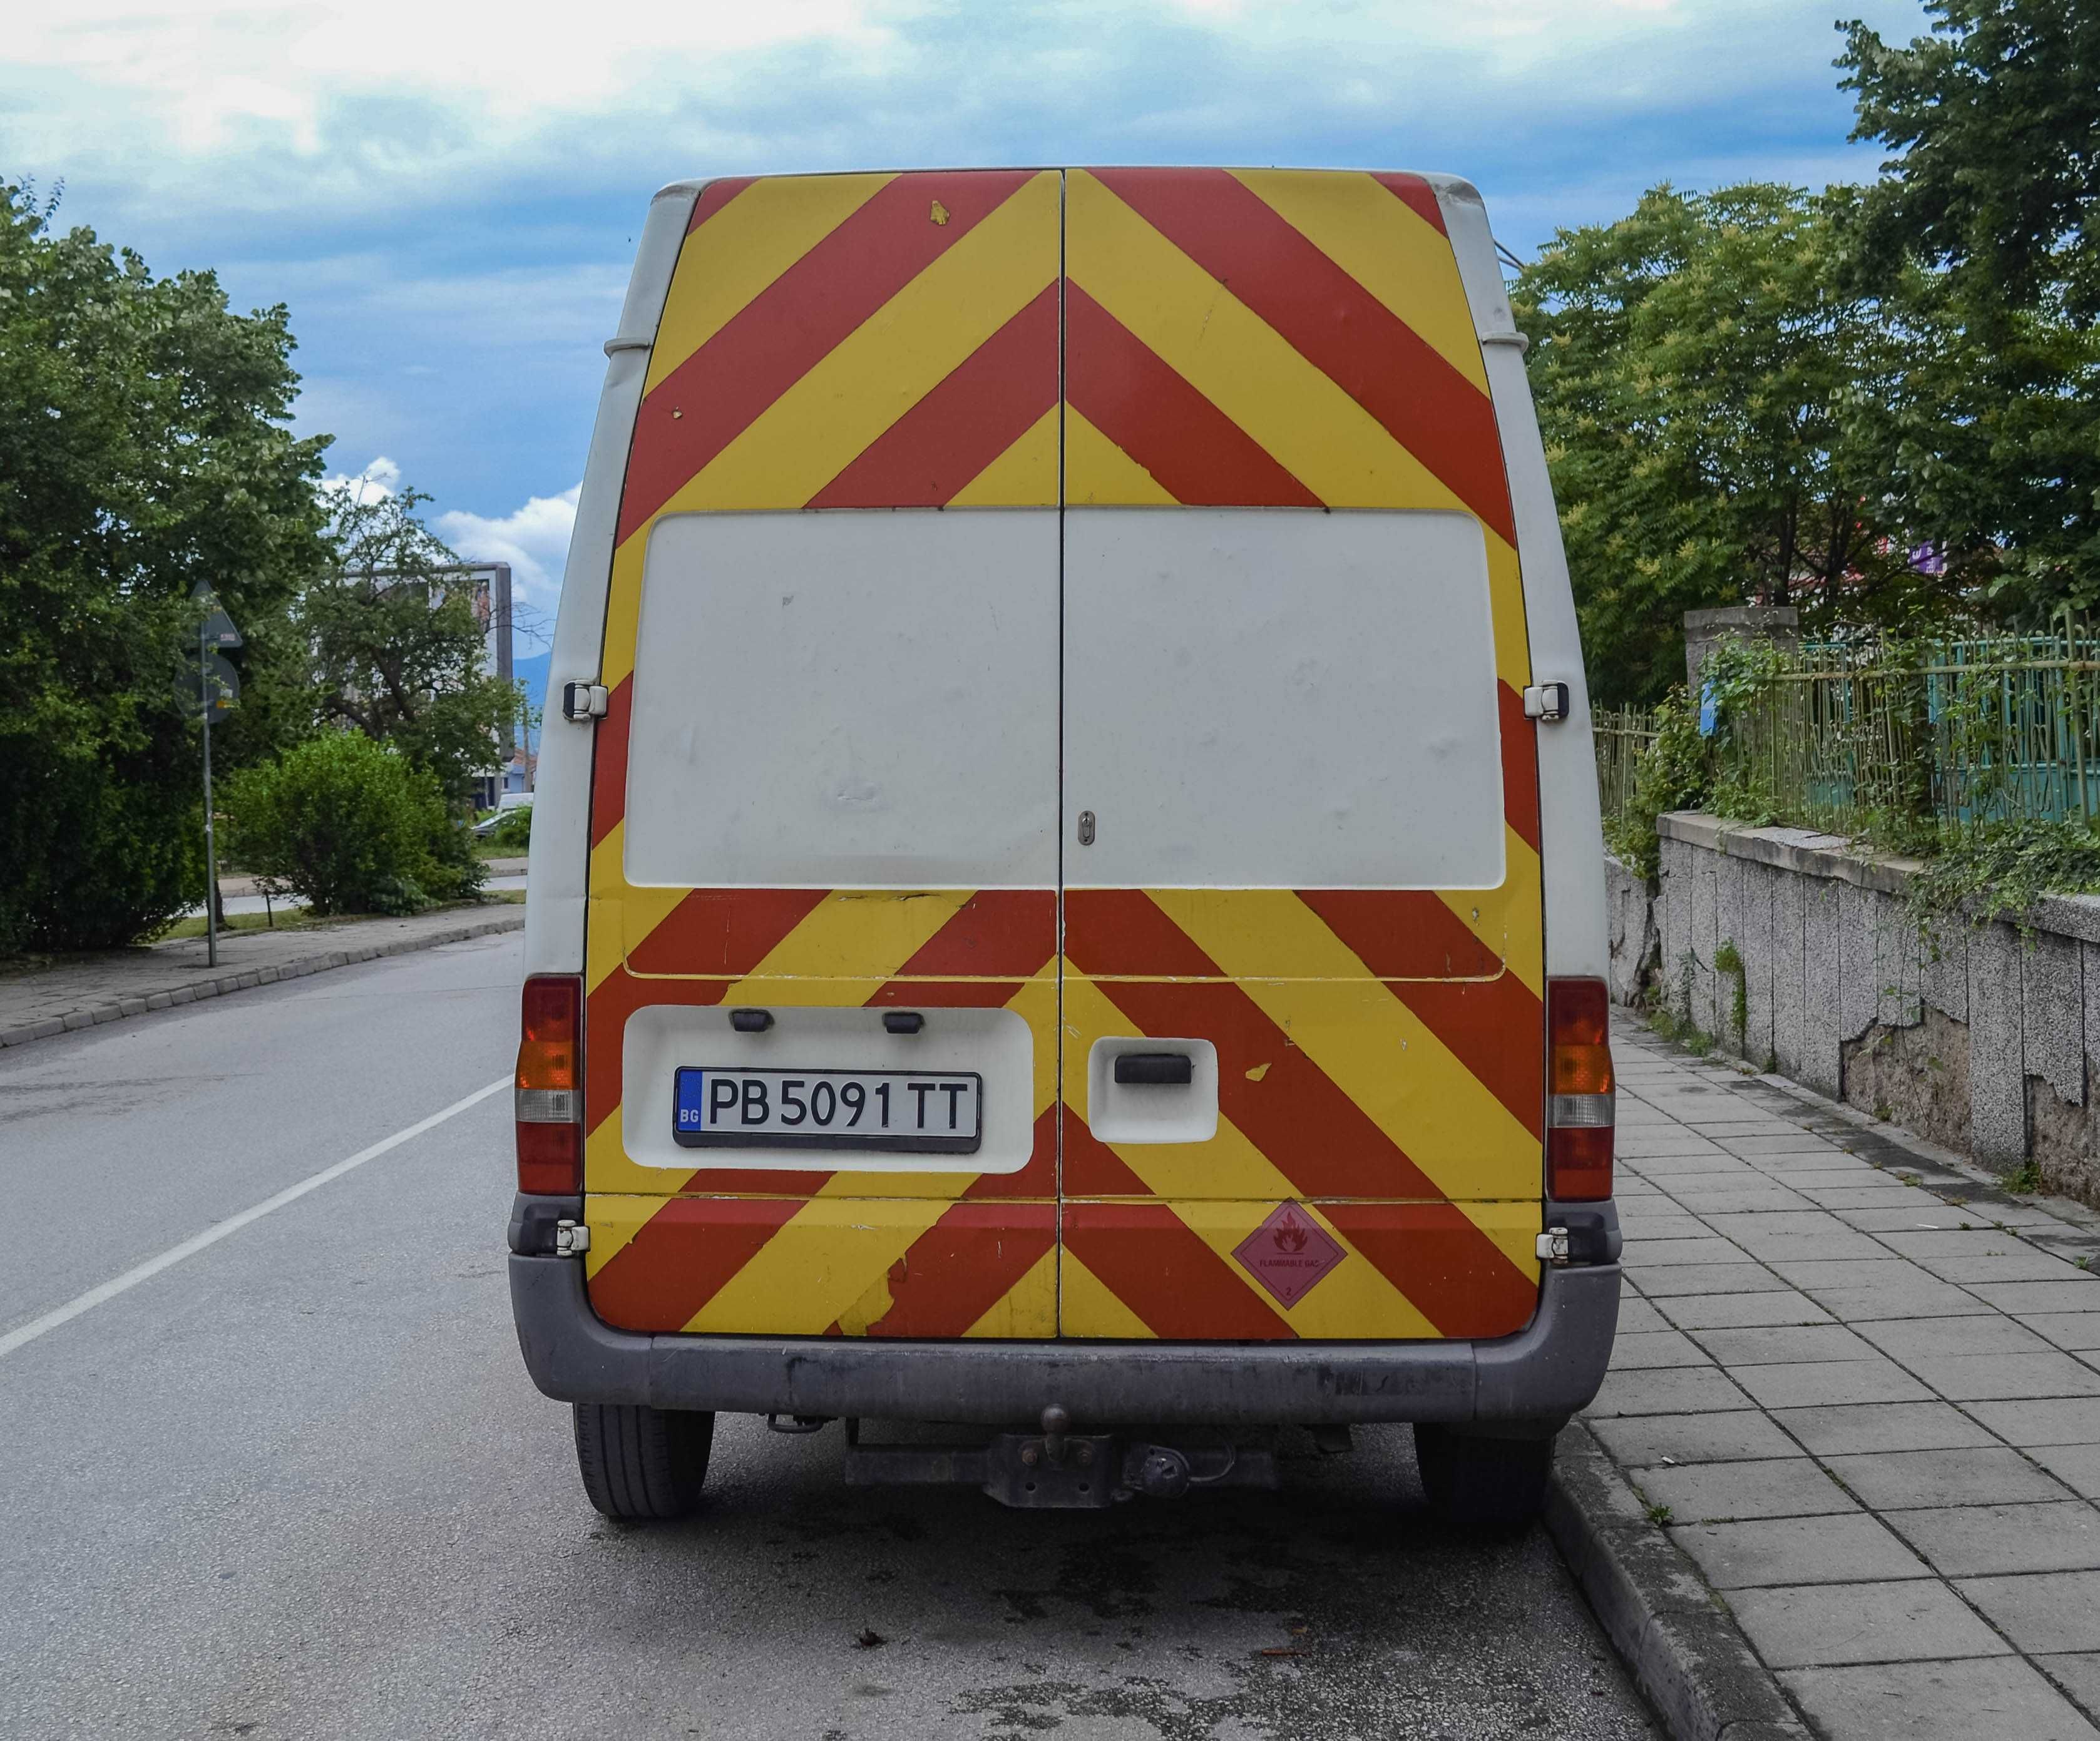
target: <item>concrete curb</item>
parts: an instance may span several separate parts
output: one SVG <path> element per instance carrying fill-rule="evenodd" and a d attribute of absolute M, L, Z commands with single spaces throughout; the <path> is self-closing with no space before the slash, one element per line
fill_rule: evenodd
<path fill-rule="evenodd" d="M 523 929 L 525 917 L 521 911 L 378 945 L 332 950 L 271 966 L 223 974 L 174 988 L 83 1007 L 33 1023 L 0 1030 L 0 1048 L 11 1047 L 109 1022 L 378 959 L 408 954 L 483 936 Z"/>
<path fill-rule="evenodd" d="M 1543 1520 L 1613 1646 L 1674 1741 L 1811 1741 L 1811 1732 L 1741 1633 L 1728 1609 L 1660 1526 L 1650 1520 L 1639 1496 L 1584 1424 L 1577 1421 L 1560 1437 Z"/>

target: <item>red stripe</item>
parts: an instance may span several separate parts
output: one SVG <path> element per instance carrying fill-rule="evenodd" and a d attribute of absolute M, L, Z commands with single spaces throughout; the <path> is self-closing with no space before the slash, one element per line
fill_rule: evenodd
<path fill-rule="evenodd" d="M 1113 1150 L 1093 1135 L 1085 1120 L 1074 1108 L 1064 1108 L 1062 1131 L 1062 1191 L 1066 1198 L 1111 1197 L 1152 1197 L 1153 1192 Z M 1086 1061 L 1081 1057 L 1067 1065 L 1083 1071 Z"/>
<path fill-rule="evenodd" d="M 1536 852 L 1540 848 L 1540 804 L 1536 723 L 1525 716 L 1522 696 L 1508 683 L 1498 681 L 1498 692 L 1506 818 L 1510 826 Z"/>
<path fill-rule="evenodd" d="M 732 318 L 646 395 L 638 416 L 616 535 L 623 542 L 778 399 L 921 271 L 1030 178 L 1029 171 L 963 171 L 900 174 L 879 191 Z M 948 214 L 946 223 L 933 222 L 931 208 L 937 201 Z"/>
<path fill-rule="evenodd" d="M 1489 978 L 1502 972 L 1502 958 L 1472 933 L 1445 902 L 1432 893 L 1414 890 L 1354 890 L 1315 889 L 1296 891 L 1297 898 L 1321 919 L 1375 976 L 1385 979 Z"/>
<path fill-rule="evenodd" d="M 932 976 L 957 977 L 1002 976 L 1021 980 L 1035 976 L 1051 959 L 1056 952 L 1057 893 L 1050 889 L 990 889 L 976 892 L 895 974 L 900 979 Z"/>
<path fill-rule="evenodd" d="M 710 888 L 693 889 L 643 938 L 627 945 L 628 971 L 642 976 L 743 977 L 753 972 L 767 955 L 827 897 L 824 889 Z"/>
<path fill-rule="evenodd" d="M 667 1201 L 589 1282 L 589 1300 L 600 1317 L 615 1327 L 634 1330 L 679 1331 L 767 1242 L 803 1205 L 801 1200 L 676 1198 Z"/>
<path fill-rule="evenodd" d="M 1222 170 L 1124 170 L 1094 172 L 1117 196 L 1226 287 L 1311 363 L 1335 382 L 1506 540 L 1515 543 L 1513 521 L 1492 402 L 1436 351 L 1236 177 Z"/>
<path fill-rule="evenodd" d="M 891 1338 L 951 1338 L 961 1336 L 1004 1296 L 1052 1246 L 1056 1241 L 1057 1212 L 1055 1204 L 957 1203 L 916 1240 L 888 1272 L 891 1307 L 867 1328 L 868 1336 Z"/>
<path fill-rule="evenodd" d="M 1089 974 L 1218 979 L 1228 976 L 1141 889 L 1102 889 L 1069 890 L 1065 898 L 1065 953 Z"/>
<path fill-rule="evenodd" d="M 1058 287 L 1054 280 L 871 443 L 806 505 L 812 509 L 937 506 L 948 502 L 1056 405 L 1057 398 Z"/>
<path fill-rule="evenodd" d="M 590 844 L 594 849 L 624 818 L 631 718 L 632 674 L 613 687 L 608 695 L 607 711 L 594 729 L 590 818 Z"/>
<path fill-rule="evenodd" d="M 1067 1249 L 1156 1335 L 1164 1339 L 1214 1341 L 1293 1339 L 1296 1333 L 1240 1273 L 1195 1235 L 1162 1203 L 1086 1204 L 1067 1204 L 1063 1215 L 1063 1236 Z"/>
<path fill-rule="evenodd" d="M 957 1195 L 971 1200 L 1028 1198 L 1052 1199 L 1057 1195 L 1057 1109 L 1053 1105 L 1039 1116 L 1033 1127 L 1030 1161 L 1019 1172 L 1004 1174 L 985 1173 L 979 1175 Z"/>
<path fill-rule="evenodd" d="M 1538 1305 L 1538 1285 L 1513 1263 L 1454 1205 L 1447 1204 L 1323 1204 L 1322 1211 L 1356 1249 L 1397 1287 L 1446 1338 L 1494 1338 L 1515 1333 L 1529 1323 Z"/>
<path fill-rule="evenodd" d="M 1073 408 L 1149 474 L 1177 501 L 1193 505 L 1321 505 L 1317 498 L 1246 434 L 1095 301 L 1076 281 L 1066 284 L 1066 397 Z"/>
<path fill-rule="evenodd" d="M 696 200 L 688 228 L 688 233 L 696 231 L 757 178 L 748 176 L 717 179 L 708 183 L 701 190 Z"/>
<path fill-rule="evenodd" d="M 1374 173 L 1371 178 L 1434 227 L 1440 235 L 1449 235 L 1435 192 L 1426 181 L 1418 176 L 1399 172 Z"/>
<path fill-rule="evenodd" d="M 1543 1140 L 1545 1023 L 1542 1003 L 1513 972 L 1491 980 L 1474 981 L 1389 981 L 1388 989 L 1412 1011 L 1471 1074 L 1485 1085 L 1534 1138 Z"/>

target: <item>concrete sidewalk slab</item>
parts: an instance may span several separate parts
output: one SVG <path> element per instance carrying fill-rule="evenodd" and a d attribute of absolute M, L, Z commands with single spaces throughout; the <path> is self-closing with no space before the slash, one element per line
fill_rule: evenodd
<path fill-rule="evenodd" d="M 1746 1649 L 1793 1702 L 1785 1719 L 1832 1738 L 2018 1735 L 2100 1738 L 2100 1218 L 2075 1205 L 2019 1199 L 1959 1158 L 1787 1085 L 1688 1056 L 1626 1021 L 1614 1031 L 1630 1134 L 1620 1158 L 1628 1333 L 1586 1423 L 1586 1442 L 1647 1506 L 1646 1527 L 1674 1546 L 1712 1601 L 1733 1613 Z"/>

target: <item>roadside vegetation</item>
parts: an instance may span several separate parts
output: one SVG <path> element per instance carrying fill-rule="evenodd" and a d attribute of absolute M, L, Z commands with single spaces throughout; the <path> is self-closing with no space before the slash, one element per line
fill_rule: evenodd
<path fill-rule="evenodd" d="M 212 730 L 223 824 L 261 874 L 310 880 L 329 910 L 397 911 L 473 893 L 479 871 L 465 831 L 473 774 L 493 763 L 499 728 L 523 717 L 522 694 L 482 672 L 482 630 L 464 590 L 435 571 L 452 555 L 419 523 L 420 496 L 322 490 L 326 437 L 295 438 L 289 427 L 298 384 L 289 314 L 283 306 L 236 315 L 210 271 L 156 276 L 137 254 L 58 223 L 59 192 L 0 183 L 0 956 L 120 947 L 154 937 L 204 896 L 200 729 L 177 691 L 196 666 L 201 586 L 232 617 L 245 644 L 227 655 L 241 680 L 239 705 Z M 380 751 L 398 774 L 333 782 L 295 802 L 290 789 L 303 773 L 348 768 L 350 737 Z M 329 831 L 346 837 L 331 855 L 315 843 Z M 350 840 L 376 815 L 377 837 Z"/>

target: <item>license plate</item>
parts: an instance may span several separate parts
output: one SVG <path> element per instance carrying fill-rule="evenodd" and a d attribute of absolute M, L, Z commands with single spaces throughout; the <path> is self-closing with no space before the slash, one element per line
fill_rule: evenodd
<path fill-rule="evenodd" d="M 975 1153 L 979 1148 L 982 1078 L 977 1073 L 792 1070 L 684 1067 L 675 1072 L 673 1139 L 686 1147 L 740 1146 L 807 1148 L 862 1148 L 919 1153 Z"/>

